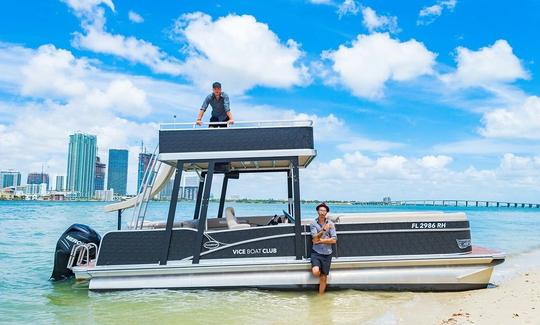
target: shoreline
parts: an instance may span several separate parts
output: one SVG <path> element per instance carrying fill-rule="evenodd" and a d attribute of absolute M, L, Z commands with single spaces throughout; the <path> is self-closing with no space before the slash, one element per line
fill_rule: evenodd
<path fill-rule="evenodd" d="M 483 289 L 460 292 L 428 293 L 418 293 L 409 301 L 404 303 L 372 320 L 371 324 L 435 324 L 446 325 L 469 324 L 540 324 L 540 249 L 520 255 L 510 256 L 499 268 L 495 267 L 492 279 L 493 286 Z"/>

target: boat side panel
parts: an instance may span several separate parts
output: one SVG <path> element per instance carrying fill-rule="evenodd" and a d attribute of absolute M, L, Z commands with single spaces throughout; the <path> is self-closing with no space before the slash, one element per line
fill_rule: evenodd
<path fill-rule="evenodd" d="M 107 233 L 102 240 L 96 265 L 100 266 L 105 265 L 122 265 L 145 264 L 153 264 L 158 263 L 161 256 L 163 247 L 165 232 L 164 230 L 152 230 L 142 231 L 115 231 Z M 192 255 L 193 251 L 193 245 L 195 241 L 196 231 L 177 229 L 173 231 L 169 252 L 169 260 L 178 260 Z"/>

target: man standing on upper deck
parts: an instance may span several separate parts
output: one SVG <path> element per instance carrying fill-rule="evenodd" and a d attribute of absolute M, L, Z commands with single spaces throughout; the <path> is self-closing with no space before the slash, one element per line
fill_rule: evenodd
<path fill-rule="evenodd" d="M 327 283 L 327 277 L 330 271 L 332 255 L 332 244 L 335 244 L 337 240 L 337 236 L 335 226 L 331 221 L 327 220 L 327 214 L 330 209 L 324 202 L 315 207 L 318 213 L 318 217 L 310 223 L 310 230 L 312 238 L 312 247 L 311 256 L 312 274 L 317 277 L 319 277 L 319 293 L 322 294 L 325 292 Z"/>
<path fill-rule="evenodd" d="M 234 124 L 234 120 L 230 110 L 230 106 L 229 99 L 228 95 L 221 90 L 221 84 L 218 82 L 214 82 L 212 86 L 213 92 L 206 97 L 204 101 L 197 117 L 196 124 L 198 125 L 202 125 L 202 118 L 209 104 L 212 108 L 212 112 L 211 115 L 210 122 L 227 122 L 218 124 L 210 125 L 210 127 L 226 127 L 230 124 Z"/>

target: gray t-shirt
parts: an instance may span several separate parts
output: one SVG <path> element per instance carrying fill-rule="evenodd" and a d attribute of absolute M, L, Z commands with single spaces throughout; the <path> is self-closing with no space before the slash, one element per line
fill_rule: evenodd
<path fill-rule="evenodd" d="M 323 255 L 328 255 L 332 254 L 332 244 L 313 244 L 312 249 L 316 252 Z M 337 236 L 334 223 L 328 220 L 324 223 L 330 224 L 330 228 L 321 236 L 321 239 L 325 239 L 332 238 L 337 240 Z M 322 230 L 324 224 L 322 225 L 318 223 L 318 217 L 310 223 L 310 228 L 311 236 L 313 237 Z"/>
<path fill-rule="evenodd" d="M 217 118 L 217 122 L 222 122 L 227 120 L 227 115 L 226 113 L 230 111 L 230 107 L 229 98 L 226 93 L 222 92 L 220 98 L 217 100 L 213 93 L 209 94 L 205 99 L 201 107 L 201 109 L 205 112 L 209 104 L 212 108 L 211 118 Z"/>

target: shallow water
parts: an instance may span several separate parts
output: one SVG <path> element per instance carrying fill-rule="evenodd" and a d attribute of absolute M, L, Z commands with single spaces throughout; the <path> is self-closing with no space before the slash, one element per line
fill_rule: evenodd
<path fill-rule="evenodd" d="M 403 303 L 407 303 L 420 294 L 407 292 L 396 293 L 347 291 L 331 292 L 321 297 L 312 292 L 288 292 L 253 290 L 235 290 L 225 291 L 203 290 L 190 291 L 172 290 L 146 290 L 100 293 L 89 292 L 86 287 L 77 286 L 73 281 L 54 283 L 48 281 L 53 263 L 53 255 L 57 239 L 66 228 L 74 223 L 88 224 L 101 234 L 116 228 L 116 215 L 103 212 L 104 203 L 90 202 L 12 202 L 0 201 L 0 323 L 96 323 L 113 324 L 158 322 L 163 323 L 223 324 L 236 323 L 266 324 L 313 323 L 357 323 L 375 319 L 379 323 L 394 323 L 394 320 L 385 318 L 386 312 Z M 502 250 L 524 263 L 528 260 L 527 253 L 540 249 L 540 209 L 443 207 L 436 210 L 467 212 L 471 223 L 473 244 Z M 286 208 L 286 204 L 247 204 L 231 203 L 238 215 L 275 214 Z M 348 212 L 434 210 L 429 207 L 400 207 L 396 208 L 345 206 L 332 206 L 333 212 Z M 148 219 L 164 220 L 168 209 L 168 202 L 152 202 L 149 207 Z M 193 209 L 193 204 L 183 202 L 178 205 L 177 218 L 188 218 Z M 314 205 L 304 205 L 302 209 L 306 218 L 314 217 Z M 217 213 L 217 205 L 212 203 L 209 211 L 210 215 Z M 127 211 L 124 216 L 124 224 L 131 219 L 131 214 Z M 511 265 L 503 265 L 503 270 L 508 270 Z"/>

